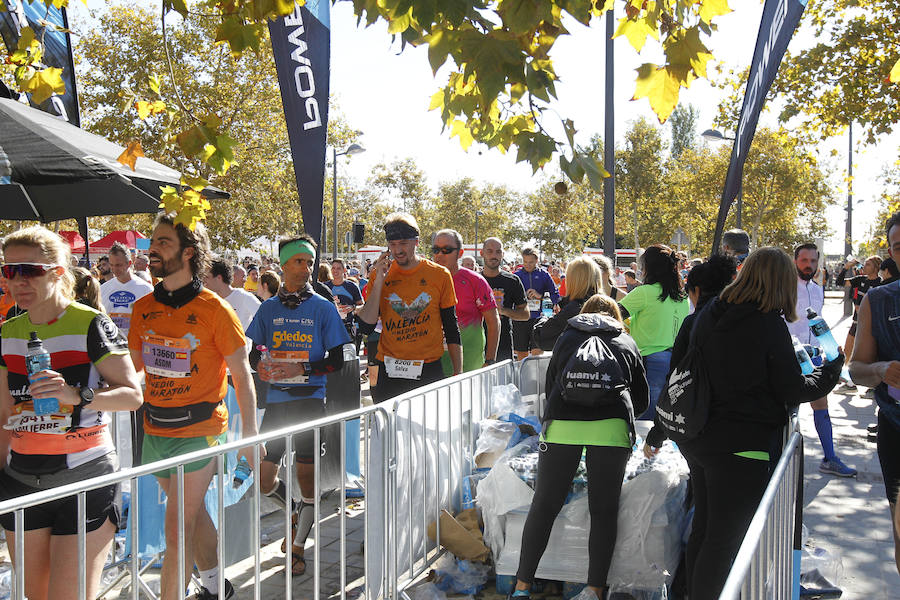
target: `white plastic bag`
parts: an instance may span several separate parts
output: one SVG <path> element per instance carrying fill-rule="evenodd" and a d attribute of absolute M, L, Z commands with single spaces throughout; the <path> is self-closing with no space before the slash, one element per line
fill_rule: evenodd
<path fill-rule="evenodd" d="M 429 582 L 420 585 L 415 588 L 415 593 L 412 600 L 447 600 L 447 595 L 434 584 Z"/>
<path fill-rule="evenodd" d="M 508 385 L 494 386 L 491 393 L 491 410 L 493 415 L 498 415 L 512 411 L 522 403 L 521 395 L 517 387 L 513 384 L 506 384 Z"/>
<path fill-rule="evenodd" d="M 499 457 L 506 449 L 510 440 L 517 429 L 517 425 L 509 422 L 491 419 L 485 419 L 479 423 L 479 434 L 476 445 L 475 454 L 475 465 L 479 468 L 489 468 L 493 466 Z"/>

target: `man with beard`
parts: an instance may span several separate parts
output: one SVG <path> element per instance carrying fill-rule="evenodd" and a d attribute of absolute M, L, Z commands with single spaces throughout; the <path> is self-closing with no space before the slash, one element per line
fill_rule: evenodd
<path fill-rule="evenodd" d="M 161 280 L 150 294 L 135 301 L 128 339 L 132 360 L 137 371 L 146 373 L 144 434 L 141 460 L 146 464 L 225 443 L 228 423 L 228 411 L 223 400 L 227 392 L 226 367 L 230 372 L 240 409 L 243 438 L 257 435 L 256 398 L 246 351 L 244 332 L 236 313 L 221 297 L 203 287 L 200 278 L 207 268 L 209 260 L 209 243 L 205 228 L 199 223 L 193 231 L 162 213 L 155 221 L 148 257 L 150 273 Z M 178 502 L 168 502 L 165 518 L 166 551 L 161 574 L 161 599 L 182 600 L 195 563 L 198 569 L 202 587 L 194 598 L 198 600 L 227 599 L 234 595 L 233 585 L 226 580 L 224 590 L 218 590 L 217 533 L 204 504 L 204 498 L 215 470 L 215 462 L 209 458 L 184 465 L 184 484 L 182 489 L 184 536 L 178 537 Z M 153 473 L 169 499 L 178 497 L 176 467 Z M 178 581 L 178 545 L 184 541 L 184 581 Z M 239 453 L 253 465 L 253 448 L 243 448 Z M 260 458 L 265 457 L 265 449 L 260 447 Z"/>
<path fill-rule="evenodd" d="M 481 251 L 484 262 L 483 276 L 492 288 L 500 317 L 501 326 L 496 359 L 500 361 L 513 358 L 513 350 L 511 330 L 511 321 L 526 321 L 530 319 L 530 314 L 527 308 L 525 292 L 521 279 L 510 273 L 501 269 L 504 254 L 502 241 L 495 237 L 491 237 L 484 240 Z"/>
<path fill-rule="evenodd" d="M 325 398 L 326 374 L 341 370 L 344 364 L 343 347 L 350 339 L 335 305 L 316 293 L 310 283 L 310 274 L 314 271 L 317 245 L 308 234 L 279 242 L 279 256 L 283 271 L 283 283 L 277 294 L 260 305 L 246 332 L 254 347 L 250 355 L 250 363 L 258 371 L 260 378 L 270 384 L 266 399 L 266 411 L 260 431 L 265 432 L 325 417 Z M 301 496 L 292 543 L 292 574 L 301 575 L 305 572 L 304 545 L 315 520 L 314 430 L 294 435 L 293 446 L 296 453 L 296 471 Z M 285 439 L 279 438 L 268 443 L 266 457 L 260 466 L 260 490 L 287 508 L 286 485 L 277 476 L 280 462 L 285 452 Z M 267 349 L 264 357 L 260 350 L 261 346 Z"/>
<path fill-rule="evenodd" d="M 110 260 L 108 256 L 103 256 L 98 260 L 97 267 L 99 275 L 100 283 L 102 284 L 112 279 L 114 276 L 111 271 Z"/>
<path fill-rule="evenodd" d="M 445 341 L 452 365 L 452 376 L 462 372 L 461 338 L 455 308 L 457 302 L 451 274 L 446 268 L 416 255 L 419 238 L 418 224 L 413 216 L 406 213 L 395 213 L 389 216 L 384 226 L 389 251 L 381 254 L 375 263 L 366 302 L 358 313 L 361 331 L 367 335 L 374 331 L 379 316 L 383 324 L 376 359 L 378 366 L 377 384 L 372 393 L 374 402 L 380 402 L 444 378 L 441 362 Z"/>
<path fill-rule="evenodd" d="M 819 255 L 817 246 L 813 243 L 803 243 L 794 249 L 795 262 L 798 273 L 798 293 L 796 309 L 798 321 L 787 323 L 790 333 L 798 338 L 801 343 L 816 346 L 820 345 L 817 339 L 810 330 L 807 314 L 807 308 L 811 308 L 821 317 L 824 304 L 824 289 L 812 280 L 818 269 Z M 845 477 L 856 477 L 857 471 L 843 463 L 836 455 L 833 442 L 832 426 L 828 410 L 827 396 L 809 403 L 813 411 L 814 422 L 823 450 L 824 457 L 819 466 L 819 472 Z M 815 357 L 814 361 L 821 365 L 821 357 Z"/>

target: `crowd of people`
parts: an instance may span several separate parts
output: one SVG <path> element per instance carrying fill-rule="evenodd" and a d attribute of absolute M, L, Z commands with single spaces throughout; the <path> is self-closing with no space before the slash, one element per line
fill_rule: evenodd
<path fill-rule="evenodd" d="M 662 244 L 653 244 L 624 270 L 605 257 L 583 256 L 542 265 L 536 249 L 524 247 L 512 262 L 502 239 L 485 238 L 478 261 L 463 255 L 463 237 L 453 229 L 438 230 L 422 256 L 418 222 L 408 213 L 394 213 L 383 224 L 387 248 L 375 261 L 322 260 L 315 240 L 306 234 L 279 241 L 277 257 L 235 264 L 212 253 L 202 224 L 191 231 L 164 214 L 156 217 L 146 257 L 117 244 L 92 267 L 74 263 L 65 241 L 43 227 L 25 228 L 4 238 L 0 306 L 0 456 L 0 499 L 5 500 L 117 470 L 118 462 L 109 427 L 112 411 L 141 411 L 141 462 L 148 463 L 223 444 L 229 418 L 224 398 L 231 388 L 240 409 L 242 437 L 320 418 L 325 414 L 326 376 L 342 369 L 346 344 L 366 354 L 372 401 L 380 403 L 430 383 L 505 360 L 551 351 L 535 494 L 526 523 L 513 599 L 529 597 L 536 569 L 583 452 L 587 461 L 590 521 L 588 586 L 602 600 L 615 544 L 619 494 L 638 419 L 654 421 L 643 451 L 652 460 L 667 436 L 655 408 L 675 366 L 698 347 L 709 376 L 709 417 L 699 436 L 678 446 L 690 469 L 694 518 L 681 575 L 690 599 L 716 598 L 780 453 L 781 434 L 791 408 L 809 402 L 824 457 L 818 470 L 836 476 L 855 476 L 834 449 L 827 397 L 841 377 L 844 353 L 804 375 L 795 357 L 794 340 L 816 347 L 806 309 L 821 315 L 824 301 L 819 250 L 812 242 L 798 245 L 791 254 L 771 246 L 750 251 L 749 235 L 739 229 L 725 233 L 721 253 L 695 260 Z M 852 381 L 875 388 L 878 448 L 893 515 L 900 478 L 900 333 L 892 326 L 900 307 L 897 264 L 873 255 L 855 276 L 857 261 L 849 260 L 835 277 L 850 290 L 857 311 L 845 346 Z M 168 549 L 162 563 L 161 593 L 164 600 L 181 599 L 195 566 L 201 585 L 197 600 L 233 597 L 232 583 L 219 590 L 218 536 L 202 501 L 216 469 L 212 459 L 185 464 L 181 490 L 176 468 L 154 473 L 164 493 L 182 498 L 184 531 L 180 538 L 177 503 L 167 504 L 164 527 Z M 77 500 L 73 497 L 25 510 L 26 595 L 33 600 L 71 597 L 76 565 Z M 286 450 L 282 440 L 259 448 L 260 490 L 293 514 L 293 531 L 282 550 L 291 554 L 293 574 L 305 573 L 304 544 L 315 522 L 314 439 L 312 431 L 294 436 L 299 502 L 288 497 L 278 469 Z M 101 571 L 120 520 L 113 485 L 87 492 L 87 597 L 98 593 Z M 586 397 L 566 382 L 576 362 L 591 362 L 604 384 Z M 35 338 L 49 350 L 51 367 L 36 372 L 28 366 Z M 900 214 L 886 225 L 891 254 L 900 251 Z M 11 553 L 15 551 L 13 515 L 1 517 Z M 184 545 L 183 582 L 178 579 L 179 545 Z M 48 398 L 59 403 L 50 413 L 37 408 Z M 253 450 L 245 447 L 239 457 L 253 464 Z"/>

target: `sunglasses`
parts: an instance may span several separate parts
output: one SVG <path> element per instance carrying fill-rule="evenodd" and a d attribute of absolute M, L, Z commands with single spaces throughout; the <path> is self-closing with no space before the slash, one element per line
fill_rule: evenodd
<path fill-rule="evenodd" d="M 459 250 L 459 248 L 453 247 L 444 247 L 432 246 L 432 253 L 436 255 L 437 254 L 441 254 L 448 255 Z"/>
<path fill-rule="evenodd" d="M 27 279 L 43 276 L 54 269 L 61 266 L 55 264 L 33 263 L 7 263 L 0 266 L 0 271 L 5 279 L 12 280 L 17 274 Z"/>

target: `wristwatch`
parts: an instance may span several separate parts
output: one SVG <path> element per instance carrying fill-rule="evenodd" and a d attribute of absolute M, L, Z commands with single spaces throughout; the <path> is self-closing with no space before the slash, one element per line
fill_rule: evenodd
<path fill-rule="evenodd" d="M 80 387 L 79 390 L 79 395 L 82 401 L 77 405 L 82 408 L 91 404 L 94 398 L 94 390 L 89 387 Z"/>

